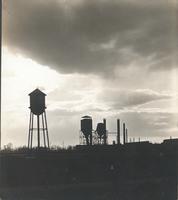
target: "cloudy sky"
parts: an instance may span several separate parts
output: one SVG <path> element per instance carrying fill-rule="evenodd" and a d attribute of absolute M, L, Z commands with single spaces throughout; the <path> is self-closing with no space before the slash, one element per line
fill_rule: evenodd
<path fill-rule="evenodd" d="M 153 142 L 159 142 L 168 137 L 178 137 L 178 99 L 177 95 L 178 61 L 178 4 L 177 0 L 100 0 L 33 0 L 29 1 L 19 0 L 5 0 L 3 7 L 3 78 L 2 133 L 2 145 L 12 142 L 14 146 L 22 146 L 27 144 L 27 140 L 29 117 L 29 99 L 28 94 L 37 87 L 47 94 L 47 112 L 50 140 L 51 145 L 64 145 L 79 144 L 79 122 L 82 115 L 92 115 L 94 122 L 94 128 L 103 118 L 107 118 L 107 129 L 112 132 L 116 131 L 116 119 L 119 118 L 127 124 L 130 138 L 136 138 L 140 137 L 144 140 L 148 139 Z"/>

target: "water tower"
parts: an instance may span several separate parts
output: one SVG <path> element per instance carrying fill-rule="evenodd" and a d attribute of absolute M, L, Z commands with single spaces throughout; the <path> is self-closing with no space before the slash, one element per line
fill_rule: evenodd
<path fill-rule="evenodd" d="M 36 89 L 29 94 L 30 98 L 30 118 L 29 125 L 28 144 L 28 148 L 32 148 L 33 146 L 33 141 L 34 131 L 37 135 L 37 146 L 38 148 L 42 147 L 49 148 L 49 140 L 48 131 L 46 114 L 45 109 L 46 109 L 45 102 L 45 96 L 47 95 L 38 89 Z M 41 140 L 41 136 L 43 136 L 43 140 Z M 36 124 L 36 126 L 33 125 Z M 33 122 L 35 121 L 36 123 Z"/>
<path fill-rule="evenodd" d="M 83 134 L 85 138 L 87 146 L 88 145 L 92 145 L 92 118 L 89 116 L 83 116 L 81 120 L 81 131 Z"/>

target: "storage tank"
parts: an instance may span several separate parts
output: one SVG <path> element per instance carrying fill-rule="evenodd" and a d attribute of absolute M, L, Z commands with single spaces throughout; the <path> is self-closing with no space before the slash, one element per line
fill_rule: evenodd
<path fill-rule="evenodd" d="M 102 144 L 106 145 L 107 143 L 107 136 L 106 123 L 106 119 L 103 119 L 103 123 L 98 123 L 97 125 L 96 132 L 98 135 L 98 140 L 99 138 L 98 142 L 101 144 Z"/>
<path fill-rule="evenodd" d="M 81 130 L 84 135 L 85 136 L 87 145 L 90 145 L 88 144 L 92 145 L 92 118 L 89 116 L 83 116 L 81 120 Z"/>
<path fill-rule="evenodd" d="M 103 123 L 98 123 L 97 126 L 96 130 L 97 134 L 101 137 L 105 134 L 106 130 L 105 129 L 105 124 Z"/>
<path fill-rule="evenodd" d="M 45 96 L 47 95 L 38 89 L 35 89 L 34 91 L 29 94 L 30 98 L 30 108 L 33 114 L 38 115 L 40 115 L 44 112 L 46 108 L 45 103 Z"/>

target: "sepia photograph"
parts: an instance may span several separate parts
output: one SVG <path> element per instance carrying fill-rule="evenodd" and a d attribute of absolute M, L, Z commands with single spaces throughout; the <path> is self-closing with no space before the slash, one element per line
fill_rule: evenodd
<path fill-rule="evenodd" d="M 178 195 L 178 0 L 45 0 L 0 0 L 0 165 L 0 200 L 165 200 L 178 200 Z"/>

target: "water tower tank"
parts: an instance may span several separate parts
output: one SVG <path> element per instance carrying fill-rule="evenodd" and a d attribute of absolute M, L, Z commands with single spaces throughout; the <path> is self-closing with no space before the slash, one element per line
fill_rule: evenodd
<path fill-rule="evenodd" d="M 96 130 L 98 134 L 100 137 L 104 135 L 106 131 L 105 128 L 105 124 L 103 123 L 98 123 L 97 126 Z"/>
<path fill-rule="evenodd" d="M 89 116 L 84 116 L 83 118 L 82 116 L 81 123 L 81 129 L 82 133 L 86 136 L 88 136 L 92 134 L 92 118 Z"/>
<path fill-rule="evenodd" d="M 47 95 L 38 89 L 35 89 L 34 91 L 29 94 L 30 98 L 30 108 L 32 113 L 36 115 L 40 115 L 44 112 L 46 107 L 45 104 L 45 96 Z"/>

